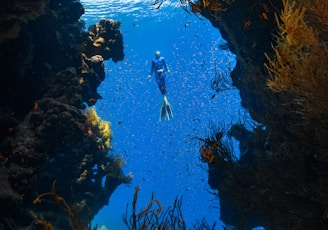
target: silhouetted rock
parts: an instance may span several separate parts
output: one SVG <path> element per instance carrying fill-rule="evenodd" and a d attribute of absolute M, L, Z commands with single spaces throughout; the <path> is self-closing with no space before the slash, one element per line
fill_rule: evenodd
<path fill-rule="evenodd" d="M 252 131 L 244 128 L 243 120 L 224 131 L 224 135 L 236 138 L 240 143 L 240 160 L 231 153 L 228 158 L 217 149 L 214 153 L 214 161 L 209 163 L 209 183 L 212 188 L 218 190 L 220 200 L 221 220 L 235 229 L 251 229 L 259 225 L 269 229 L 327 229 L 328 223 L 327 213 L 328 205 L 327 189 L 328 155 L 326 138 L 328 134 L 327 110 L 328 87 L 327 80 L 327 58 L 326 46 L 321 45 L 327 40 L 327 24 L 326 1 L 251 1 L 223 0 L 211 1 L 205 0 L 192 4 L 192 11 L 208 18 L 215 27 L 219 29 L 227 44 L 224 48 L 228 47 L 237 57 L 237 63 L 231 75 L 234 84 L 239 90 L 243 105 L 258 124 Z M 281 14 L 285 14 L 285 21 L 283 21 Z M 297 40 L 303 41 L 301 46 Z M 223 132 L 220 128 L 217 133 Z M 276 84 L 274 89 L 272 81 Z"/>
<path fill-rule="evenodd" d="M 1 96 L 0 101 L 0 194 L 1 208 L 0 229 L 31 229 L 38 225 L 50 225 L 57 229 L 81 229 L 86 228 L 94 216 L 103 206 L 108 204 L 109 197 L 121 183 L 127 183 L 132 179 L 131 175 L 125 176 L 122 171 L 124 161 L 121 157 L 108 154 L 110 139 L 110 125 L 106 126 L 107 130 L 100 130 L 100 126 L 90 121 L 85 110 L 85 103 L 92 106 L 100 97 L 96 89 L 105 78 L 103 59 L 111 59 L 116 62 L 123 59 L 123 42 L 119 27 L 119 22 L 110 21 L 102 25 L 109 31 L 101 33 L 107 43 L 103 50 L 93 50 L 92 56 L 85 56 L 84 51 L 85 44 L 89 44 L 88 33 L 84 31 L 80 17 L 84 12 L 83 6 L 77 1 L 39 0 L 35 1 L 1 1 L 1 15 L 0 60 L 2 68 L 0 83 Z"/>

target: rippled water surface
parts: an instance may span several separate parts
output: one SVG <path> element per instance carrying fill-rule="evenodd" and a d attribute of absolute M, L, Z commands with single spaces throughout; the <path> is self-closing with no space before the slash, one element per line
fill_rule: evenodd
<path fill-rule="evenodd" d="M 104 0 L 86 1 L 81 1 L 85 8 L 85 15 L 86 15 L 85 19 L 106 17 L 107 18 L 117 17 L 119 15 L 124 15 L 124 17 L 132 16 L 137 20 L 141 18 L 156 16 L 157 17 L 163 14 L 157 12 L 159 11 L 153 12 L 157 5 L 154 5 L 154 1 L 126 0 L 127 1 L 111 0 L 108 1 Z M 178 1 L 175 2 L 165 1 L 161 6 L 161 11 L 170 8 L 174 8 L 179 7 Z M 170 17 L 170 16 L 164 13 L 163 16 Z"/>
<path fill-rule="evenodd" d="M 110 200 L 109 206 L 104 208 L 95 218 L 94 223 L 100 226 L 104 225 L 109 229 L 126 229 L 122 220 L 122 215 L 125 211 L 126 204 L 132 202 L 135 185 L 141 188 L 138 201 L 139 209 L 143 208 L 150 199 L 152 191 L 163 206 L 169 207 L 176 196 L 183 196 L 182 211 L 189 230 L 197 218 L 205 217 L 210 224 L 219 220 L 219 206 L 217 198 L 208 192 L 210 188 L 207 183 L 207 165 L 201 162 L 199 158 L 199 143 L 194 137 L 203 137 L 209 133 L 209 127 L 215 124 L 228 124 L 239 119 L 244 113 L 240 106 L 240 98 L 237 90 L 229 90 L 217 93 L 211 89 L 211 81 L 217 72 L 227 76 L 235 64 L 234 56 L 228 52 L 220 50 L 218 46 L 224 42 L 221 38 L 219 32 L 206 20 L 187 13 L 177 5 L 177 1 L 166 1 L 159 10 L 153 10 L 152 1 L 110 1 L 98 0 L 90 1 L 84 0 L 80 2 L 85 6 L 85 14 L 83 18 L 86 22 L 87 26 L 97 22 L 101 17 L 122 21 L 121 30 L 123 34 L 125 59 L 121 62 L 115 63 L 106 60 L 106 78 L 98 90 L 104 99 L 96 103 L 97 110 L 103 119 L 111 121 L 114 134 L 113 145 L 113 153 L 123 155 L 126 160 L 125 173 L 132 172 L 135 177 L 131 185 L 121 185 L 114 193 Z M 168 97 L 173 110 L 174 117 L 171 121 L 159 122 L 159 114 L 162 98 L 154 81 L 150 82 L 146 79 L 155 50 L 160 50 L 165 59 L 172 74 L 167 77 Z M 222 226 L 218 224 L 217 230 Z"/>

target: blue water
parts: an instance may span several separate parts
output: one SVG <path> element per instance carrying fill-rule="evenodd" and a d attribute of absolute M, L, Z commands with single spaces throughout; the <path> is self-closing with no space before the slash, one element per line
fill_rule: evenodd
<path fill-rule="evenodd" d="M 125 173 L 132 172 L 134 177 L 131 185 L 121 185 L 114 193 L 110 199 L 109 205 L 103 208 L 95 218 L 93 223 L 113 230 L 120 229 L 127 229 L 122 220 L 122 215 L 125 211 L 126 204 L 132 202 L 135 185 L 140 187 L 138 203 L 138 209 L 143 208 L 150 199 L 152 191 L 165 208 L 173 204 L 175 197 L 183 195 L 182 210 L 188 229 L 200 218 L 205 217 L 210 225 L 217 220 L 217 229 L 221 229 L 222 225 L 219 220 L 219 200 L 209 192 L 210 188 L 207 183 L 207 165 L 200 160 L 199 155 L 200 143 L 192 138 L 199 137 L 204 137 L 210 133 L 210 127 L 219 123 L 227 125 L 242 119 L 247 115 L 240 105 L 239 92 L 235 89 L 224 91 L 217 94 L 211 87 L 211 82 L 217 70 L 228 75 L 235 65 L 235 57 L 228 51 L 219 50 L 218 46 L 224 42 L 219 33 L 207 20 L 187 13 L 177 6 L 177 0 L 166 1 L 158 11 L 152 10 L 149 4 L 154 1 L 80 0 L 87 10 L 83 18 L 88 26 L 97 22 L 103 17 L 121 21 L 121 30 L 123 34 L 125 59 L 121 62 L 115 63 L 109 60 L 105 62 L 106 72 L 106 79 L 97 90 L 104 98 L 96 103 L 96 110 L 103 119 L 111 122 L 114 135 L 112 142 L 113 150 L 110 154 L 121 154 L 127 162 L 124 168 Z M 174 117 L 171 121 L 159 122 L 159 113 L 162 102 L 162 97 L 153 79 L 150 83 L 147 79 L 152 59 L 156 50 L 160 50 L 165 59 L 172 74 L 167 77 L 168 98 L 173 110 Z"/>

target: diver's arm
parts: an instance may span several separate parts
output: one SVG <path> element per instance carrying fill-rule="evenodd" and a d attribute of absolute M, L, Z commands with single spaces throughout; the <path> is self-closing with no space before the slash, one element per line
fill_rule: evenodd
<path fill-rule="evenodd" d="M 152 61 L 152 65 L 150 71 L 149 70 L 149 75 L 153 75 L 152 74 L 155 68 L 155 63 L 156 62 Z"/>
<path fill-rule="evenodd" d="M 150 81 L 151 81 L 153 70 L 154 72 L 155 64 L 153 60 L 152 62 L 152 66 L 149 72 L 148 79 Z"/>
<path fill-rule="evenodd" d="M 167 67 L 165 59 L 164 58 L 162 59 L 164 70 L 164 71 L 170 73 L 170 71 Z"/>

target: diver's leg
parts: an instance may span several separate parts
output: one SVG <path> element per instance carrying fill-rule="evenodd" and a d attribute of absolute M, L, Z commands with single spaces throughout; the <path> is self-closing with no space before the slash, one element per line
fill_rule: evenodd
<path fill-rule="evenodd" d="M 160 121 L 163 121 L 167 119 L 169 120 L 173 118 L 172 110 L 171 109 L 170 105 L 166 96 L 166 90 L 165 79 L 165 75 L 163 74 L 159 74 L 157 75 L 156 76 L 156 81 L 158 85 L 159 89 L 163 96 L 163 101 L 160 112 Z"/>
<path fill-rule="evenodd" d="M 158 85 L 160 91 L 163 96 L 167 95 L 166 94 L 165 76 L 163 73 L 161 74 L 156 75 L 156 81 Z"/>

